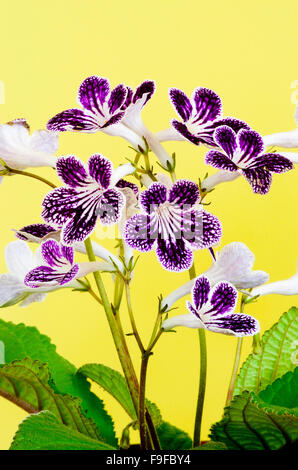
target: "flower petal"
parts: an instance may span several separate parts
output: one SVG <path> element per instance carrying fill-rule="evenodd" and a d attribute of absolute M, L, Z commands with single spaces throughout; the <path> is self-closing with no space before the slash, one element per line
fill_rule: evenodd
<path fill-rule="evenodd" d="M 67 224 L 63 226 L 62 235 L 62 240 L 65 245 L 71 246 L 74 242 L 78 242 L 83 241 L 88 237 L 95 227 L 98 215 L 97 212 L 97 205 L 91 205 L 83 210 L 79 210 L 75 212 L 73 217 L 69 220 Z"/>
<path fill-rule="evenodd" d="M 211 150 L 206 154 L 205 159 L 205 163 L 222 170 L 230 171 L 234 172 L 238 170 L 237 166 L 232 162 L 232 160 L 219 151 L 215 151 Z"/>
<path fill-rule="evenodd" d="M 195 249 L 199 249 L 208 248 L 215 245 L 219 243 L 222 235 L 222 229 L 221 224 L 218 218 L 211 214 L 204 211 L 193 211 L 189 214 L 184 214 L 183 221 L 183 236 Z"/>
<path fill-rule="evenodd" d="M 4 307 L 14 305 L 25 298 L 28 294 L 26 286 L 24 285 L 23 278 L 22 280 L 18 277 L 13 274 L 6 273 L 4 274 L 0 274 L 0 307 Z"/>
<path fill-rule="evenodd" d="M 262 168 L 257 168 L 253 169 L 243 169 L 242 172 L 245 177 L 249 183 L 252 187 L 254 193 L 261 194 L 265 194 L 269 191 L 272 181 L 272 176 L 270 172 Z"/>
<path fill-rule="evenodd" d="M 200 144 L 200 139 L 193 134 L 189 131 L 186 125 L 176 120 L 172 120 L 172 125 L 176 131 L 180 134 L 186 139 L 193 143 L 193 144 L 198 145 Z"/>
<path fill-rule="evenodd" d="M 168 197 L 169 202 L 180 205 L 186 209 L 186 206 L 188 206 L 187 209 L 188 209 L 200 200 L 200 194 L 199 189 L 197 184 L 192 181 L 186 180 L 179 180 L 174 183 L 169 192 L 169 199 Z"/>
<path fill-rule="evenodd" d="M 109 111 L 111 115 L 115 113 L 125 102 L 127 91 L 126 87 L 123 87 L 125 86 L 121 84 L 112 90 L 108 103 Z"/>
<path fill-rule="evenodd" d="M 64 258 L 63 260 L 64 257 L 60 249 L 60 245 L 54 240 L 50 239 L 43 243 L 42 242 L 41 248 L 42 256 L 44 260 L 49 266 L 54 267 L 60 267 L 66 264 Z"/>
<path fill-rule="evenodd" d="M 194 286 L 192 290 L 192 299 L 196 310 L 197 310 L 201 309 L 203 305 L 207 303 L 209 297 L 210 287 L 211 289 L 209 279 L 204 276 L 200 276 L 202 277 L 197 278 L 195 282 Z"/>
<path fill-rule="evenodd" d="M 147 94 L 146 100 L 144 101 L 143 106 L 150 100 L 155 91 L 155 82 L 151 80 L 147 80 L 143 82 L 137 87 L 137 88 L 133 96 L 132 101 L 134 103 L 135 103 L 140 99 L 142 99 L 144 94 Z"/>
<path fill-rule="evenodd" d="M 91 76 L 84 80 L 80 86 L 78 94 L 78 100 L 84 108 L 88 110 L 96 113 L 97 112 L 102 115 L 102 106 L 106 99 L 109 93 L 110 89 L 109 82 L 107 79 L 96 76 Z"/>
<path fill-rule="evenodd" d="M 158 239 L 156 251 L 158 259 L 163 267 L 168 270 L 177 272 L 182 271 L 189 269 L 192 265 L 193 261 L 193 253 L 191 249 L 187 247 L 183 239 L 170 240 Z"/>
<path fill-rule="evenodd" d="M 100 184 L 103 188 L 107 189 L 109 187 L 113 169 L 112 164 L 108 159 L 99 154 L 94 154 L 89 158 L 88 162 L 89 172 L 91 177 Z"/>
<path fill-rule="evenodd" d="M 232 159 L 234 153 L 237 148 L 237 144 L 236 133 L 230 127 L 226 126 L 220 126 L 215 129 L 214 136 L 214 140 L 217 144 L 220 148 L 221 147 L 228 156 L 228 157 Z"/>
<path fill-rule="evenodd" d="M 264 149 L 264 144 L 261 135 L 256 132 L 252 130 L 242 129 L 237 135 L 237 137 L 242 155 L 239 161 L 249 161 L 256 158 Z"/>
<path fill-rule="evenodd" d="M 61 227 L 74 213 L 78 205 L 78 192 L 73 188 L 61 187 L 53 190 L 48 193 L 44 199 L 42 203 L 43 209 L 42 216 L 44 220 L 53 224 L 56 226 Z"/>
<path fill-rule="evenodd" d="M 122 210 L 125 204 L 125 199 L 122 193 L 115 189 L 110 189 L 105 191 L 99 202 L 98 209 L 98 216 L 102 224 L 108 225 L 116 223 L 120 218 Z"/>
<path fill-rule="evenodd" d="M 247 168 L 258 168 L 262 167 L 268 170 L 276 173 L 280 173 L 288 171 L 293 169 L 293 164 L 290 160 L 279 154 L 271 153 L 268 153 L 261 155 L 254 160 Z"/>
<path fill-rule="evenodd" d="M 110 185 L 111 187 L 118 186 L 118 182 L 125 176 L 126 176 L 135 172 L 135 168 L 131 163 L 127 163 L 121 165 L 114 170 L 111 178 Z M 133 187 L 137 188 L 137 186 L 132 183 L 125 182 L 127 183 L 126 187 L 131 187 L 134 191 Z M 131 185 L 133 186 L 128 186 Z"/>
<path fill-rule="evenodd" d="M 155 182 L 151 184 L 151 185 L 147 190 L 143 191 L 140 195 L 140 202 L 145 211 L 149 214 L 153 211 L 155 207 L 160 205 L 166 201 L 167 195 L 167 189 L 164 185 L 160 183 Z"/>
<path fill-rule="evenodd" d="M 109 119 L 100 127 L 102 131 L 108 127 L 116 124 L 119 123 L 124 116 L 125 114 L 124 112 L 120 112 L 116 114 L 115 114 Z"/>
<path fill-rule="evenodd" d="M 202 323 L 199 319 L 192 314 L 183 314 L 185 315 L 181 315 L 170 318 L 166 320 L 162 323 L 162 329 L 166 331 L 168 331 L 173 328 L 180 326 L 184 326 L 190 328 L 195 328 L 195 329 L 204 327 Z"/>
<path fill-rule="evenodd" d="M 211 292 L 211 296 L 210 303 L 213 309 L 209 312 L 212 316 L 221 316 L 231 312 L 235 309 L 238 297 L 238 294 L 236 289 L 233 285 L 228 282 L 220 282 L 215 285 Z"/>
<path fill-rule="evenodd" d="M 59 137 L 57 133 L 51 131 L 45 130 L 38 130 L 33 133 L 31 137 L 30 144 L 33 149 L 46 155 L 53 155 L 57 152 L 59 145 Z"/>
<path fill-rule="evenodd" d="M 128 220 L 125 226 L 124 233 L 124 238 L 127 244 L 131 247 L 137 250 L 144 252 L 150 251 L 155 243 L 157 234 L 151 233 L 150 219 L 149 215 L 141 214 L 136 214 Z"/>
<path fill-rule="evenodd" d="M 61 112 L 56 115 L 49 120 L 47 124 L 47 129 L 53 131 L 77 131 L 91 133 L 97 132 L 100 128 L 99 124 L 95 117 L 80 109 L 73 108 Z"/>
<path fill-rule="evenodd" d="M 138 197 L 139 193 L 139 187 L 135 184 L 131 182 L 125 180 L 121 178 L 116 184 L 116 187 L 121 188 L 119 189 L 128 188 L 132 189 L 133 193 Z"/>
<path fill-rule="evenodd" d="M 259 323 L 256 319 L 249 315 L 234 313 L 236 314 L 227 315 L 221 318 L 218 318 L 211 321 L 205 323 L 206 329 L 214 332 L 221 333 L 234 336 L 249 336 L 257 334 L 260 330 Z"/>
<path fill-rule="evenodd" d="M 15 232 L 16 237 L 21 240 L 27 241 L 31 241 L 31 236 L 35 239 L 41 239 L 50 233 L 56 231 L 55 228 L 47 224 L 33 224 L 23 227 Z"/>
<path fill-rule="evenodd" d="M 250 129 L 250 126 L 244 121 L 231 117 L 225 117 L 227 118 L 218 119 L 211 124 L 211 128 L 215 129 L 221 126 L 227 126 L 234 130 L 236 134 L 242 129 Z"/>
<path fill-rule="evenodd" d="M 73 188 L 79 187 L 83 187 L 87 184 L 90 183 L 90 179 L 83 163 L 79 159 L 72 155 L 66 157 L 62 157 L 58 159 L 56 166 L 57 173 L 61 180 L 67 185 Z"/>
<path fill-rule="evenodd" d="M 197 88 L 193 94 L 193 100 L 196 107 L 196 111 L 195 122 L 200 121 L 201 123 L 205 123 L 208 121 L 212 121 L 221 116 L 222 110 L 222 105 L 220 97 L 213 91 L 209 89 L 205 88 Z"/>
<path fill-rule="evenodd" d="M 184 92 L 180 90 L 175 88 L 171 88 L 169 91 L 169 96 L 172 103 L 176 111 L 183 120 L 184 121 L 188 121 L 192 113 L 193 108 L 191 103 L 189 99 Z"/>
<path fill-rule="evenodd" d="M 25 241 L 17 240 L 8 244 L 5 249 L 5 259 L 8 270 L 18 278 L 22 280 L 25 275 L 33 266 L 33 255 L 31 250 Z"/>

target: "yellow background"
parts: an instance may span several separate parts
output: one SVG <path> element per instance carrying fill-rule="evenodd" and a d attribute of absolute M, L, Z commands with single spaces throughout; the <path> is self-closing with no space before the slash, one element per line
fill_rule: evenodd
<path fill-rule="evenodd" d="M 298 4 L 296 0 L 231 1 L 171 0 L 132 1 L 56 0 L 49 2 L 15 0 L 2 3 L 0 36 L 1 40 L 0 79 L 5 83 L 5 104 L 0 105 L 1 123 L 24 116 L 33 130 L 45 127 L 48 119 L 61 110 L 76 106 L 76 90 L 84 78 L 94 74 L 108 77 L 113 85 L 123 82 L 134 87 L 147 78 L 156 80 L 157 92 L 143 112 L 144 120 L 153 131 L 164 130 L 175 115 L 167 97 L 168 87 L 175 86 L 190 94 L 196 86 L 207 86 L 222 97 L 225 117 L 230 115 L 243 119 L 264 135 L 294 128 L 291 82 L 298 79 L 297 60 L 297 28 Z M 284 175 L 276 175 L 268 196 L 256 196 L 243 178 L 220 186 L 207 199 L 213 201 L 210 210 L 223 222 L 222 246 L 233 241 L 243 241 L 256 255 L 256 268 L 269 272 L 272 281 L 290 276 L 296 269 L 298 226 L 297 221 L 298 175 L 296 170 Z M 48 296 L 45 302 L 22 309 L 17 306 L 1 310 L 1 318 L 36 326 L 56 344 L 58 352 L 77 366 L 90 362 L 100 362 L 120 370 L 118 361 L 104 314 L 88 295 L 64 290 Z M 196 330 L 180 328 L 176 334 L 163 335 L 150 362 L 147 395 L 160 406 L 164 419 L 192 433 L 199 366 L 199 344 Z M 17 176 L 5 179 L 0 188 L 1 240 L 1 272 L 5 272 L 4 247 L 15 238 L 10 229 L 40 221 L 41 202 L 48 189 L 42 183 Z M 153 254 L 144 254 L 139 261 L 134 277 L 132 299 L 142 337 L 148 338 L 156 315 L 157 297 L 161 292 L 165 295 L 188 279 L 188 273 L 173 274 L 163 270 Z M 221 417 L 237 339 L 209 332 L 208 337 L 208 381 L 203 427 L 203 438 L 207 437 L 209 426 Z M 65 133 L 60 136 L 59 155 L 75 154 L 86 161 L 90 154 L 99 152 L 111 158 L 115 165 L 132 155 L 124 140 L 99 133 L 94 135 Z M 196 179 L 208 170 L 203 161 L 205 150 L 186 142 L 176 143 L 166 144 L 167 150 L 177 152 L 177 176 Z M 264 297 L 246 310 L 260 320 L 262 331 L 268 329 L 287 308 L 298 303 L 298 297 Z M 25 416 L 24 412 L 5 400 L 0 398 L 0 448 L 7 449 L 18 424 Z M 100 393 L 115 420 L 118 433 L 128 422 L 126 415 L 105 392 Z M 197 273 L 203 272 L 210 264 L 208 253 L 196 252 Z M 130 336 L 128 341 L 138 368 L 138 350 Z M 52 170 L 43 169 L 38 172 L 56 181 Z M 246 339 L 243 358 L 250 352 L 251 340 Z M 126 332 L 130 332 L 125 309 L 122 314 Z M 184 312 L 184 299 L 174 314 Z M 112 240 L 103 243 L 112 249 Z"/>

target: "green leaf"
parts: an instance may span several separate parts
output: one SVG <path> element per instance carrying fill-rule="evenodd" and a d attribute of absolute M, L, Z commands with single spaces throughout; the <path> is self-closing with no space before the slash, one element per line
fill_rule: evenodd
<path fill-rule="evenodd" d="M 163 450 L 184 450 L 191 449 L 192 445 L 192 441 L 188 434 L 182 430 L 172 425 L 167 422 L 162 422 L 160 426 L 157 427 L 157 432 L 160 443 Z"/>
<path fill-rule="evenodd" d="M 193 449 L 194 450 L 228 450 L 226 445 L 225 444 L 221 442 L 210 441 L 200 446 Z"/>
<path fill-rule="evenodd" d="M 103 402 L 94 394 L 90 390 L 90 384 L 83 375 L 77 373 L 77 368 L 57 353 L 56 348 L 47 336 L 43 335 L 34 327 L 29 327 L 22 324 L 15 325 L 13 323 L 0 320 L 0 338 L 5 344 L 6 363 L 18 359 L 23 359 L 27 357 L 39 360 L 48 364 L 51 376 L 54 381 L 50 384 L 58 393 L 69 394 L 82 400 L 82 405 L 83 413 L 94 420 L 100 430 L 102 438 L 112 445 L 117 445 L 117 441 L 111 417 L 107 413 L 104 408 Z"/>
<path fill-rule="evenodd" d="M 0 365 L 5 363 L 5 346 L 3 342 L 4 341 L 0 341 Z"/>
<path fill-rule="evenodd" d="M 10 450 L 113 450 L 113 447 L 101 441 L 95 440 L 72 429 L 60 423 L 56 416 L 48 411 L 43 411 L 37 414 L 31 415 L 24 420 L 20 425 L 11 445 Z"/>
<path fill-rule="evenodd" d="M 273 411 L 278 414 L 291 414 L 298 417 L 298 366 L 293 372 L 290 371 L 275 381 L 264 390 L 259 393 L 255 399 L 255 401 L 260 407 L 264 408 L 268 411 Z"/>
<path fill-rule="evenodd" d="M 210 436 L 212 440 L 222 442 L 231 450 L 276 450 L 286 445 L 289 445 L 298 439 L 298 418 L 292 415 L 286 414 L 277 414 L 272 412 L 268 412 L 260 407 L 249 392 L 243 392 L 242 395 L 235 397 L 232 401 L 230 406 L 226 408 L 223 419 L 219 422 L 212 426 Z"/>
<path fill-rule="evenodd" d="M 137 420 L 137 416 L 133 404 L 125 378 L 118 372 L 102 364 L 86 364 L 79 369 L 79 373 L 92 380 L 99 385 L 116 399 L 132 419 L 133 420 Z M 160 412 L 156 405 L 148 400 L 146 400 L 146 405 L 156 427 L 161 424 L 162 420 Z"/>
<path fill-rule="evenodd" d="M 298 308 L 292 307 L 289 311 L 283 314 L 278 322 L 270 329 L 264 333 L 261 343 L 261 352 L 250 355 L 242 366 L 235 385 L 234 396 L 241 394 L 244 390 L 257 392 L 263 389 L 277 378 L 281 376 L 290 370 L 294 370 L 297 364 L 296 355 L 297 351 L 298 325 Z"/>
<path fill-rule="evenodd" d="M 63 395 L 55 393 L 49 384 L 50 376 L 48 366 L 37 360 L 33 361 L 30 357 L 25 359 L 13 361 L 12 363 L 4 365 L 0 367 L 0 395 L 6 398 L 24 409 L 30 413 L 35 413 L 44 410 L 51 411 L 56 417 L 59 423 L 66 425 L 73 429 L 94 439 L 102 438 L 96 425 L 91 419 L 84 416 L 81 410 L 80 404 L 80 400 L 69 395 Z"/>

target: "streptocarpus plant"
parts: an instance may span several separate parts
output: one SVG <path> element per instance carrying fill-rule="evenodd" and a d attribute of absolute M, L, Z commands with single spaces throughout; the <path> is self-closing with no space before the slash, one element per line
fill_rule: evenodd
<path fill-rule="evenodd" d="M 37 425 L 41 438 L 37 448 L 48 449 L 111 449 L 129 447 L 129 431 L 131 427 L 139 430 L 141 450 L 197 448 L 201 445 L 201 426 L 205 395 L 207 360 L 206 331 L 238 337 L 238 343 L 230 385 L 227 395 L 227 405 L 243 407 L 248 406 L 252 414 L 257 406 L 263 410 L 259 412 L 259 420 L 266 420 L 268 393 L 255 397 L 247 394 L 233 400 L 243 337 L 253 336 L 254 354 L 268 346 L 268 342 L 260 340 L 258 319 L 243 312 L 245 305 L 266 294 L 296 294 L 298 290 L 297 274 L 287 281 L 265 285 L 270 276 L 262 271 L 253 271 L 254 255 L 242 242 L 232 242 L 216 252 L 225 226 L 215 215 L 205 210 L 204 199 L 218 183 L 231 181 L 242 174 L 256 193 L 262 195 L 269 191 L 273 174 L 292 170 L 295 159 L 283 154 L 265 151 L 264 138 L 243 121 L 232 117 L 223 117 L 221 98 L 213 91 L 202 87 L 195 89 L 191 101 L 180 89 L 170 88 L 169 97 L 180 119 L 172 121 L 172 127 L 155 135 L 144 125 L 140 113 L 155 91 L 154 81 L 146 80 L 135 91 L 121 83 L 112 90 L 107 79 L 92 75 L 81 84 L 78 95 L 79 107 L 63 111 L 50 119 L 46 130 L 31 134 L 25 120 L 17 120 L 0 126 L 1 177 L 17 174 L 38 179 L 52 188 L 41 203 L 43 220 L 14 230 L 18 239 L 7 246 L 5 254 L 8 272 L 0 276 L 0 306 L 5 307 L 19 303 L 24 307 L 35 301 L 43 301 L 47 293 L 67 287 L 88 292 L 105 311 L 123 372 L 123 376 L 101 364 L 83 365 L 78 372 L 63 359 L 54 355 L 50 345 L 34 348 L 41 340 L 37 331 L 23 330 L 24 349 L 11 352 L 10 332 L 22 326 L 0 325 L 0 394 L 37 416 L 23 421 L 11 448 L 30 448 L 30 434 Z M 198 329 L 200 345 L 200 384 L 196 411 L 193 441 L 182 431 L 162 421 L 159 409 L 146 398 L 146 382 L 149 358 L 156 344 L 166 332 L 179 325 Z M 154 251 L 162 268 L 172 272 L 189 271 L 190 281 L 166 296 L 158 299 L 158 313 L 148 346 L 144 344 L 135 321 L 130 296 L 137 253 L 148 253 Z M 100 153 L 92 154 L 85 165 L 75 154 L 56 157 L 58 133 L 64 131 L 94 133 L 99 131 L 126 139 L 135 151 L 135 158 L 115 168 L 110 159 Z M 176 155 L 170 156 L 160 142 L 167 140 L 183 140 L 208 147 L 204 162 L 218 168 L 218 172 L 204 180 L 176 179 Z M 91 397 L 86 378 L 94 381 L 114 396 L 122 405 L 131 419 L 118 442 L 111 433 L 109 418 L 102 412 L 100 399 Z M 90 239 L 97 224 L 118 226 L 118 250 L 116 255 Z M 122 304 L 125 296 L 133 334 L 140 350 L 141 370 L 137 373 L 122 328 Z M 194 251 L 209 250 L 212 264 L 206 272 L 197 275 L 194 264 Z M 57 185 L 25 169 L 39 166 L 50 166 L 55 168 L 61 182 Z M 168 315 L 176 301 L 191 293 L 192 302 L 187 301 L 185 311 L 177 316 Z M 229 446 L 230 441 L 218 423 L 212 431 L 212 439 L 225 441 L 213 446 Z M 102 272 L 111 273 L 114 284 L 114 297 L 110 300 L 103 281 Z M 297 314 L 295 310 L 282 339 L 297 332 Z M 295 420 L 291 418 L 289 440 L 295 440 Z M 87 254 L 87 262 L 76 262 L 76 252 Z M 92 272 L 98 292 L 92 289 L 88 277 Z M 62 379 L 72 374 L 72 387 L 66 386 Z M 163 170 L 159 173 L 154 166 L 154 153 Z M 276 412 L 275 405 L 268 402 L 268 416 Z M 39 245 L 34 255 L 28 246 L 30 242 Z M 241 439 L 234 438 L 231 445 L 242 445 Z M 273 374 L 271 382 L 274 392 L 276 387 Z M 35 400 L 43 386 L 42 398 Z M 294 370 L 289 364 L 283 372 Z M 78 399 L 84 400 L 84 412 Z M 295 383 L 296 375 L 288 379 Z M 5 363 L 7 354 L 11 361 Z M 28 387 L 21 387 L 24 380 Z M 55 439 L 58 434 L 63 441 Z"/>

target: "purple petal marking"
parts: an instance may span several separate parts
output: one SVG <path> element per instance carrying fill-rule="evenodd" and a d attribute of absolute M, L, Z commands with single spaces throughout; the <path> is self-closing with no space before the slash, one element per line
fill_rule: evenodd
<path fill-rule="evenodd" d="M 154 182 L 148 189 L 144 191 L 140 194 L 140 202 L 145 211 L 149 214 L 153 211 L 154 211 L 155 207 L 160 205 L 166 201 L 167 197 L 167 189 L 163 184 Z"/>
<path fill-rule="evenodd" d="M 80 86 L 78 94 L 78 99 L 82 106 L 86 109 L 93 112 L 103 115 L 102 108 L 103 103 L 105 102 L 110 90 L 109 83 L 107 79 L 96 76 L 91 76 L 84 80 Z"/>
<path fill-rule="evenodd" d="M 54 240 L 51 239 L 41 244 L 41 250 L 42 256 L 45 262 L 51 267 L 61 267 L 64 265 L 66 265 L 64 257 L 60 249 L 60 245 Z"/>
<path fill-rule="evenodd" d="M 242 155 L 240 161 L 238 162 L 245 161 L 249 162 L 251 159 L 255 159 L 264 149 L 264 145 L 262 137 L 257 132 L 252 130 L 242 129 L 237 135 L 238 140 Z"/>
<path fill-rule="evenodd" d="M 196 107 L 196 111 L 195 122 L 200 121 L 201 123 L 205 123 L 208 121 L 213 121 L 221 115 L 222 109 L 222 105 L 220 97 L 213 91 L 209 89 L 205 88 L 199 88 L 194 91 L 193 98 Z"/>
<path fill-rule="evenodd" d="M 66 157 L 62 157 L 58 159 L 56 166 L 57 173 L 60 178 L 63 182 L 69 186 L 74 188 L 78 187 L 82 187 L 89 183 L 90 183 L 90 179 L 83 163 L 79 159 L 74 156 L 68 156 Z"/>
<path fill-rule="evenodd" d="M 128 188 L 132 189 L 132 190 L 137 197 L 138 197 L 139 193 L 139 189 L 137 185 L 131 182 L 129 182 L 123 179 L 121 179 L 116 183 L 116 187 L 120 188 L 124 188 L 128 187 Z"/>
<path fill-rule="evenodd" d="M 26 276 L 25 275 L 24 283 L 25 285 L 32 288 L 39 288 L 41 283 L 49 283 L 56 284 L 60 281 L 57 281 L 57 272 L 52 268 L 48 266 L 39 266 L 28 272 Z"/>
<path fill-rule="evenodd" d="M 218 315 L 222 316 L 233 311 L 237 303 L 238 295 L 236 288 L 231 284 L 227 282 L 220 282 L 212 289 L 211 294 L 210 304 L 212 305 L 212 309 L 207 313 L 212 313 L 212 317 Z"/>
<path fill-rule="evenodd" d="M 125 110 L 129 107 L 132 102 L 133 96 L 133 90 L 129 87 L 128 86 L 126 87 L 127 93 L 125 101 L 121 107 L 121 110 Z"/>
<path fill-rule="evenodd" d="M 49 222 L 60 228 L 74 213 L 78 205 L 78 192 L 73 188 L 64 187 L 60 187 L 53 190 L 48 193 L 42 203 L 42 205 L 44 208 L 42 215 L 45 221 Z"/>
<path fill-rule="evenodd" d="M 126 87 L 123 87 L 125 86 L 121 84 L 112 90 L 108 103 L 109 110 L 110 114 L 114 114 L 125 102 L 127 91 Z"/>
<path fill-rule="evenodd" d="M 198 278 L 197 278 L 195 282 L 195 284 L 192 290 L 192 297 L 194 305 L 196 310 L 200 310 L 208 301 L 209 294 L 210 290 L 210 283 L 207 277 L 202 276 Z"/>
<path fill-rule="evenodd" d="M 293 169 L 293 163 L 285 157 L 281 155 L 273 153 L 266 153 L 259 156 L 247 167 L 249 168 L 265 168 L 265 169 L 276 173 L 280 173 L 288 171 Z"/>
<path fill-rule="evenodd" d="M 193 260 L 193 253 L 191 249 L 185 245 L 184 240 L 180 239 L 171 240 L 169 239 L 158 239 L 157 244 L 156 252 L 158 259 L 161 264 L 166 270 L 180 272 L 188 269 L 192 266 Z"/>
<path fill-rule="evenodd" d="M 208 248 L 215 245 L 219 243 L 222 235 L 222 229 L 221 224 L 218 218 L 211 214 L 204 211 L 192 211 L 189 213 L 183 215 L 183 238 L 189 242 L 193 248 L 198 249 Z"/>
<path fill-rule="evenodd" d="M 176 131 L 180 133 L 182 136 L 191 142 L 196 145 L 199 145 L 201 140 L 189 131 L 186 125 L 176 120 L 172 120 L 172 125 Z"/>
<path fill-rule="evenodd" d="M 125 201 L 124 197 L 122 193 L 115 189 L 110 189 L 105 191 L 102 196 L 99 202 L 97 210 L 98 216 L 102 224 L 108 225 L 116 223 L 120 218 L 122 209 L 125 205 Z"/>
<path fill-rule="evenodd" d="M 61 132 L 66 131 L 77 131 L 90 133 L 97 132 L 100 128 L 99 124 L 95 118 L 85 113 L 83 110 L 74 108 L 63 111 L 59 113 L 50 119 L 47 124 L 47 129 L 53 131 L 57 131 Z"/>
<path fill-rule="evenodd" d="M 117 123 L 122 119 L 125 114 L 125 112 L 120 112 L 116 114 L 114 114 L 102 127 L 101 125 L 101 129 L 108 127 Z"/>
<path fill-rule="evenodd" d="M 186 306 L 187 308 L 190 312 L 191 313 L 197 318 L 199 319 L 199 316 L 196 310 L 189 301 L 186 301 Z"/>
<path fill-rule="evenodd" d="M 62 233 L 62 240 L 65 245 L 70 246 L 75 242 L 79 242 L 83 241 L 88 237 L 95 227 L 97 219 L 97 205 L 91 207 L 84 211 L 77 211 L 74 215 L 63 228 Z"/>
<path fill-rule="evenodd" d="M 206 154 L 205 159 L 205 163 L 210 165 L 216 168 L 233 172 L 238 170 L 237 166 L 231 161 L 232 160 L 222 153 L 218 151 L 215 151 L 211 150 Z"/>
<path fill-rule="evenodd" d="M 217 144 L 228 156 L 228 157 L 232 159 L 234 153 L 237 148 L 237 136 L 236 134 L 230 127 L 226 126 L 221 126 L 217 128 L 216 129 L 214 133 L 214 140 Z"/>
<path fill-rule="evenodd" d="M 235 118 L 229 117 L 225 117 L 227 118 L 219 119 L 217 120 L 212 123 L 212 125 L 214 129 L 220 126 L 224 125 L 229 127 L 233 129 L 236 134 L 242 129 L 250 129 L 249 125 L 245 122 L 241 120 Z"/>
<path fill-rule="evenodd" d="M 57 230 L 53 227 L 47 224 L 32 224 L 22 228 L 16 232 L 16 237 L 22 240 L 26 241 L 29 239 L 25 236 L 24 232 L 29 234 L 41 239 L 45 236 L 52 232 L 56 231 Z M 23 232 L 23 233 L 19 233 L 19 232 Z"/>
<path fill-rule="evenodd" d="M 205 325 L 208 330 L 229 335 L 240 336 L 247 336 L 254 335 L 260 331 L 259 322 L 254 318 L 248 315 L 244 314 L 236 314 L 226 315 L 221 318 L 217 318 L 211 321 L 205 322 Z"/>
<path fill-rule="evenodd" d="M 71 264 L 69 265 L 73 265 L 74 261 L 74 249 L 71 245 L 71 247 L 62 245 L 60 245 L 60 249 L 63 257 Z"/>
<path fill-rule="evenodd" d="M 76 277 L 77 274 L 79 270 L 79 265 L 77 264 L 75 264 L 63 277 L 58 284 L 63 285 L 69 282 Z"/>
<path fill-rule="evenodd" d="M 175 88 L 171 88 L 169 91 L 169 96 L 172 103 L 176 111 L 183 120 L 184 121 L 188 121 L 191 116 L 193 108 L 191 103 L 189 99 L 184 92 L 180 90 Z"/>
<path fill-rule="evenodd" d="M 249 183 L 252 187 L 254 193 L 261 194 L 265 195 L 264 194 L 268 193 L 269 190 L 272 182 L 272 176 L 270 172 L 262 168 L 256 168 L 254 169 L 243 169 L 242 172 L 245 177 Z"/>
<path fill-rule="evenodd" d="M 155 85 L 154 81 L 149 80 L 145 80 L 147 81 L 142 82 L 137 88 L 133 96 L 132 101 L 134 103 L 144 96 L 144 94 L 148 94 L 146 100 L 144 104 L 145 105 L 155 92 Z"/>
<path fill-rule="evenodd" d="M 187 210 L 196 203 L 200 200 L 200 194 L 199 189 L 197 184 L 191 181 L 187 180 L 179 180 L 174 183 L 169 192 L 169 196 L 168 200 L 172 203 L 181 205 L 182 209 L 183 207 Z"/>
<path fill-rule="evenodd" d="M 150 216 L 143 214 L 136 214 L 128 220 L 125 226 L 124 234 L 124 238 L 127 244 L 131 247 L 135 249 L 143 252 L 147 252 L 152 249 L 156 239 L 157 234 L 151 233 Z"/>
<path fill-rule="evenodd" d="M 109 186 L 113 169 L 112 164 L 108 159 L 104 157 L 99 154 L 94 154 L 89 158 L 88 163 L 89 173 L 92 178 L 96 181 L 106 190 Z"/>

